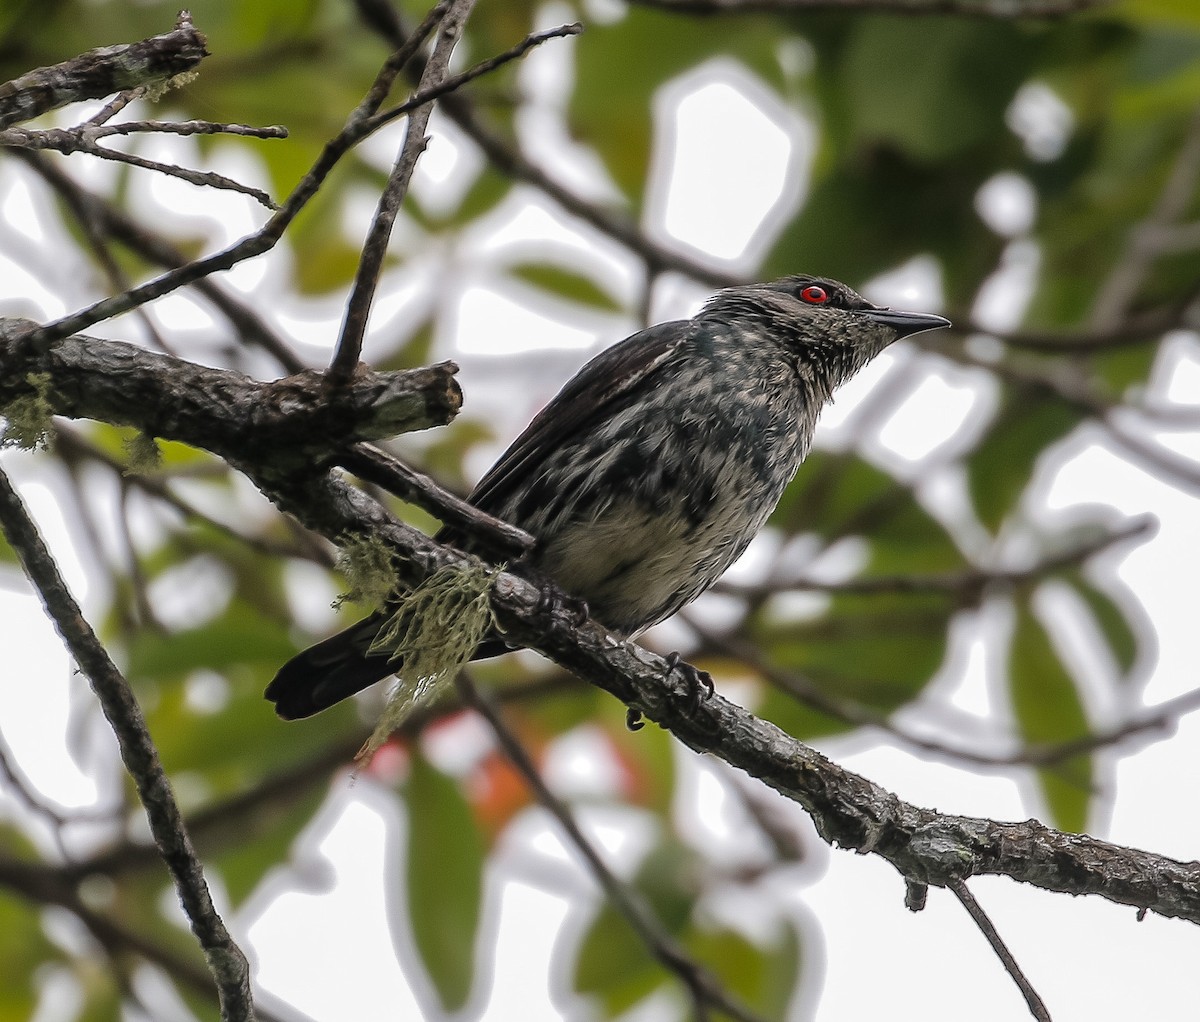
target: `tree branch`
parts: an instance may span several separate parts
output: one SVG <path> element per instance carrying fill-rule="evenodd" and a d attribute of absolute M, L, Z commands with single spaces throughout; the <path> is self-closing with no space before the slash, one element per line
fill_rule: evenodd
<path fill-rule="evenodd" d="M 67 129 L 59 128 L 36 130 L 14 127 L 0 131 L 0 147 L 12 149 L 53 150 L 66 155 L 81 153 L 174 177 L 192 184 L 237 192 L 248 196 L 272 211 L 278 207 L 265 191 L 239 182 L 225 175 L 209 171 L 200 171 L 101 146 L 96 139 L 111 135 L 153 131 L 180 134 L 212 134 L 223 133 L 271 138 L 286 138 L 286 130 L 276 126 L 260 128 L 197 121 L 173 123 L 142 121 L 113 126 L 81 126 Z"/>
<path fill-rule="evenodd" d="M 173 878 L 182 905 L 218 987 L 223 1021 L 254 1020 L 248 962 L 228 932 L 212 902 L 199 861 L 191 845 L 183 819 L 134 695 L 81 613 L 19 497 L 5 474 L 0 470 L 0 526 L 38 592 L 47 612 L 82 671 L 86 674 L 118 741 L 122 760 L 135 783 L 157 846 Z"/>
<path fill-rule="evenodd" d="M 419 79 L 417 95 L 404 103 L 374 116 L 368 122 L 372 130 L 408 113 L 410 118 L 402 148 L 384 191 L 366 240 L 341 335 L 330 368 L 331 377 L 336 380 L 347 379 L 360 358 L 371 301 L 377 286 L 394 220 L 405 197 L 416 161 L 425 148 L 425 131 L 431 112 L 431 102 L 453 92 L 469 82 L 522 56 L 531 49 L 551 39 L 578 34 L 583 27 L 576 23 L 532 34 L 505 52 L 485 60 L 457 75 L 449 75 L 449 59 L 474 0 L 465 3 L 460 15 L 455 7 L 445 16 L 438 42 Z"/>
<path fill-rule="evenodd" d="M 886 858 L 903 876 L 938 886 L 975 874 L 1000 874 L 1053 892 L 1099 895 L 1113 901 L 1200 923 L 1200 863 L 1185 863 L 1089 837 L 1058 832 L 1035 821 L 1008 823 L 942 814 L 906 803 L 877 785 L 834 764 L 819 753 L 717 694 L 695 707 L 689 686 L 662 658 L 633 643 L 621 641 L 593 622 L 578 627 L 567 605 L 547 607 L 542 589 L 510 573 L 499 573 L 494 581 L 490 600 L 501 631 L 516 644 L 532 647 L 654 720 L 695 751 L 712 753 L 773 787 L 808 810 L 825 841 Z M 462 553 L 441 546 L 392 517 L 386 509 L 338 479 L 327 478 L 320 482 L 278 479 L 268 494 L 279 506 L 325 536 L 368 535 L 381 539 L 397 551 L 399 582 L 413 586 L 435 570 L 467 564 Z"/>
<path fill-rule="evenodd" d="M 404 500 L 422 507 L 444 523 L 466 533 L 483 548 L 500 558 L 519 557 L 531 550 L 536 542 L 535 538 L 523 530 L 481 511 L 468 502 L 439 486 L 427 475 L 416 471 L 382 449 L 369 444 L 358 444 L 335 455 L 335 462 L 361 478 Z"/>
<path fill-rule="evenodd" d="M 551 791 L 517 737 L 506 724 L 497 706 L 461 673 L 455 682 L 463 703 L 478 712 L 488 723 L 499 745 L 542 806 L 549 811 L 587 864 L 599 887 L 660 964 L 680 979 L 688 990 L 697 1017 L 704 1017 L 710 1004 L 739 1022 L 761 1022 L 758 1016 L 731 996 L 714 977 L 687 953 L 666 931 L 637 891 L 620 880 L 607 865 L 581 829 L 567 805 Z"/>
<path fill-rule="evenodd" d="M 104 97 L 114 93 L 165 80 L 192 69 L 207 55 L 204 36 L 194 29 L 189 13 L 180 13 L 174 31 L 137 42 L 94 49 L 57 65 L 35 69 L 0 86 L 0 130 L 68 104 Z"/>
<path fill-rule="evenodd" d="M 39 392 L 29 377 L 49 379 L 53 394 L 43 394 L 55 413 L 134 426 L 150 436 L 178 440 L 217 453 L 236 465 L 248 459 L 262 466 L 273 457 L 281 469 L 286 461 L 327 456 L 345 443 L 393 436 L 401 432 L 445 424 L 453 418 L 461 405 L 461 391 L 453 377 L 458 367 L 449 361 L 424 369 L 360 374 L 350 387 L 330 391 L 320 373 L 311 370 L 264 384 L 238 373 L 206 367 L 117 341 L 101 340 L 80 335 L 43 344 L 29 321 L 0 320 L 0 408 Z"/>
<path fill-rule="evenodd" d="M 869 781 L 837 766 L 814 750 L 716 694 L 694 708 L 689 687 L 678 673 L 668 672 L 665 660 L 634 644 L 620 641 L 595 623 L 576 624 L 568 602 L 548 606 L 541 588 L 507 572 L 497 574 L 490 595 L 499 627 L 514 644 L 529 646 L 644 713 L 697 752 L 710 752 L 768 784 L 808 809 L 825 841 L 885 857 L 904 877 L 939 886 L 977 874 L 999 874 L 1052 891 L 1099 895 L 1116 902 L 1200 923 L 1200 863 L 1188 864 L 1085 836 L 1060 833 L 1035 822 L 1006 823 L 938 813 L 908 804 Z M 259 444 L 242 444 L 240 466 L 279 508 L 337 544 L 359 536 L 382 541 L 397 553 L 397 582 L 414 587 L 435 570 L 466 565 L 464 554 L 439 544 L 396 519 L 385 507 L 330 473 L 314 472 L 312 464 L 281 470 L 277 453 Z M 97 409 L 116 413 L 118 422 L 154 432 L 164 413 L 156 404 L 176 398 L 149 390 L 117 407 L 111 399 Z M 194 434 L 223 434 L 222 420 L 236 419 L 219 391 L 192 409 Z M 51 376 L 47 396 L 52 412 L 94 415 L 80 397 L 64 394 L 54 376 L 59 364 L 47 359 L 43 369 Z M 123 377 L 118 373 L 109 386 L 118 391 Z M 8 380 L 0 361 L 0 380 Z"/>
<path fill-rule="evenodd" d="M 983 934 L 1022 993 L 1033 1017 L 1040 1022 L 1053 1022 L 1044 1003 L 1023 973 L 1015 959 L 1005 944 L 989 918 L 969 890 L 965 882 L 960 879 L 948 885 Z"/>

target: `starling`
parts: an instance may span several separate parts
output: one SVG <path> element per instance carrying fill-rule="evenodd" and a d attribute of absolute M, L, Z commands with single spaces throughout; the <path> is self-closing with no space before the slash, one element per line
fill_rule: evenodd
<path fill-rule="evenodd" d="M 526 530 L 538 540 L 524 565 L 584 604 L 592 617 L 620 636 L 633 637 L 678 611 L 710 587 L 745 549 L 767 519 L 809 450 L 818 413 L 836 389 L 898 338 L 950 325 L 942 316 L 877 308 L 844 284 L 828 279 L 798 275 L 717 292 L 694 318 L 660 324 L 635 334 L 596 356 L 549 402 L 479 483 L 468 498 L 476 507 Z M 367 651 L 390 612 L 385 609 L 298 654 L 282 667 L 266 691 L 281 718 L 294 719 L 310 716 L 388 676 L 397 665 L 384 654 Z M 497 655 L 508 648 L 498 637 L 484 640 L 473 659 Z M 458 542 L 443 529 L 439 541 Z"/>

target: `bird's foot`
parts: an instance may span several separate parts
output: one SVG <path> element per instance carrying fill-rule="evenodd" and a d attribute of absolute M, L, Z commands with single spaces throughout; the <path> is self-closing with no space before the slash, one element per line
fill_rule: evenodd
<path fill-rule="evenodd" d="M 589 609 L 586 601 L 565 592 L 552 580 L 543 576 L 536 575 L 530 579 L 538 587 L 539 593 L 537 608 L 538 614 L 556 614 L 560 609 L 566 612 L 573 626 L 579 627 L 589 619 Z"/>
<path fill-rule="evenodd" d="M 714 694 L 715 687 L 711 675 L 706 671 L 701 670 L 683 660 L 676 650 L 665 657 L 664 681 L 668 680 L 671 674 L 677 671 L 683 678 L 687 691 L 686 704 L 689 713 L 695 713 L 703 700 L 710 698 Z M 634 707 L 628 707 L 626 714 L 626 727 L 631 731 L 641 730 L 645 725 L 642 712 Z"/>
<path fill-rule="evenodd" d="M 703 700 L 710 698 L 715 690 L 714 682 L 709 672 L 701 670 L 683 660 L 677 651 L 673 651 L 665 658 L 666 662 L 665 679 L 677 671 L 682 677 L 688 690 L 687 703 L 688 711 L 693 713 L 698 710 Z"/>

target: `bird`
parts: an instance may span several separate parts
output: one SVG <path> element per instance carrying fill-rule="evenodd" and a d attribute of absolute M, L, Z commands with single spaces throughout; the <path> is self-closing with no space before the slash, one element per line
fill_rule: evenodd
<path fill-rule="evenodd" d="M 898 338 L 952 325 L 939 315 L 877 307 L 842 282 L 798 274 L 717 291 L 692 318 L 655 324 L 611 346 L 589 361 L 534 418 L 467 497 L 473 506 L 522 528 L 536 539 L 535 546 L 514 568 L 554 582 L 591 617 L 622 638 L 634 638 L 688 604 L 711 586 L 742 553 L 767 520 L 810 449 L 819 412 L 837 389 Z M 264 694 L 284 720 L 308 717 L 380 681 L 399 667 L 386 653 L 367 651 L 394 609 L 385 608 L 298 654 L 281 667 Z M 497 635 L 484 639 L 472 660 L 498 655 L 510 647 Z M 443 528 L 436 539 L 469 549 L 469 541 Z"/>

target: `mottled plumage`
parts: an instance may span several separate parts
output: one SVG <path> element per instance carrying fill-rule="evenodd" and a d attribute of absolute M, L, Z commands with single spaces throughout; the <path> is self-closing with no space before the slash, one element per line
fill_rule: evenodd
<path fill-rule="evenodd" d="M 587 603 L 590 614 L 615 632 L 631 637 L 675 613 L 714 583 L 759 531 L 808 451 L 818 413 L 836 389 L 897 338 L 948 324 L 942 317 L 878 309 L 840 282 L 794 275 L 771 283 L 719 291 L 694 318 L 661 324 L 627 338 L 591 360 L 536 417 L 475 488 L 469 499 L 479 508 L 524 528 L 540 541 L 528 558 L 532 566 Z M 314 713 L 390 674 L 386 657 L 365 655 L 384 617 L 379 613 L 299 654 L 283 667 L 266 692 L 282 717 L 295 718 Z M 505 648 L 498 640 L 483 643 L 476 656 L 494 656 Z"/>

